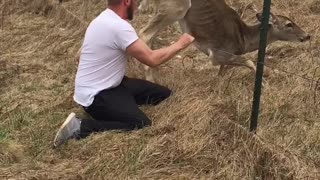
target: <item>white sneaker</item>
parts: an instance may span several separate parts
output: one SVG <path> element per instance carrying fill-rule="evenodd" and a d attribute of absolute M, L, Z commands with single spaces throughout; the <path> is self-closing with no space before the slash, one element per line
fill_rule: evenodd
<path fill-rule="evenodd" d="M 57 147 L 61 145 L 67 141 L 68 140 L 74 138 L 79 134 L 80 130 L 80 123 L 81 123 L 80 119 L 79 119 L 75 117 L 75 113 L 70 113 L 66 120 L 64 122 L 59 129 L 55 137 L 54 142 L 54 147 Z"/>

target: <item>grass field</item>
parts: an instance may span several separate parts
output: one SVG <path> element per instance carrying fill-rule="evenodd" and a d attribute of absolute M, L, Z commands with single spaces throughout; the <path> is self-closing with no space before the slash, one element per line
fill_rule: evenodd
<path fill-rule="evenodd" d="M 183 60 L 177 57 L 155 71 L 157 82 L 169 87 L 174 93 L 169 99 L 157 106 L 149 106 L 141 107 L 153 121 L 153 126 L 137 131 L 125 133 L 108 132 L 97 134 L 80 141 L 72 141 L 58 149 L 52 149 L 52 141 L 57 129 L 71 111 L 82 117 L 87 115 L 72 101 L 74 80 L 76 69 L 74 57 L 81 44 L 88 23 L 105 8 L 105 0 L 67 0 L 62 4 L 52 0 L 0 0 L 0 168 L 0 179 L 231 179 L 320 179 L 320 48 L 320 0 L 274 0 L 272 6 L 273 13 L 287 15 L 313 37 L 310 43 L 286 43 L 276 42 L 268 47 L 267 54 L 274 58 L 267 62 L 273 73 L 266 80 L 268 84 L 263 90 L 259 126 L 256 135 L 249 133 L 248 129 L 251 112 L 254 78 L 248 69 L 239 67 L 230 69 L 223 78 L 217 76 L 218 68 L 210 66 L 206 56 L 192 47 L 180 54 Z M 155 48 L 167 45 L 178 38 L 179 28 L 172 26 L 165 29 L 155 41 Z M 239 12 L 249 3 L 254 3 L 260 11 L 263 1 L 251 0 L 227 0 L 226 2 Z M 142 68 L 135 63 L 130 62 L 128 68 L 128 76 L 143 78 Z M 132 23 L 139 30 L 147 23 L 150 13 L 137 15 Z M 255 15 L 250 9 L 243 13 L 246 22 L 253 22 Z M 256 52 L 245 56 L 252 59 L 256 58 Z"/>

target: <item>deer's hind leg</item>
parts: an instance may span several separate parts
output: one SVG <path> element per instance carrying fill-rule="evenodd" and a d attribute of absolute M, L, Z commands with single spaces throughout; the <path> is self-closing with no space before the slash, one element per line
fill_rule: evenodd
<path fill-rule="evenodd" d="M 148 44 L 150 44 L 152 40 L 157 33 L 175 22 L 180 20 L 184 18 L 185 15 L 191 6 L 191 1 L 189 0 L 169 1 L 170 0 L 162 0 L 154 5 L 156 5 L 156 14 L 151 19 L 145 27 L 141 29 L 139 33 L 142 39 Z"/>
<path fill-rule="evenodd" d="M 147 26 L 140 30 L 139 34 L 140 34 L 141 39 L 145 41 L 148 45 L 149 46 L 151 46 L 152 40 L 156 35 L 159 32 L 168 26 L 172 24 L 177 21 L 181 20 L 185 15 L 190 7 L 190 4 L 187 5 L 183 2 L 188 2 L 191 0 L 181 0 L 177 2 L 166 1 L 162 1 L 158 4 L 157 11 L 156 15 L 148 22 Z M 154 81 L 153 74 L 151 68 L 148 66 L 144 66 L 145 72 L 145 78 L 150 81 Z"/>
<path fill-rule="evenodd" d="M 139 12 L 145 13 L 151 11 L 153 8 L 153 3 L 155 2 L 146 0 L 140 0 L 139 3 L 139 4 L 138 8 Z"/>

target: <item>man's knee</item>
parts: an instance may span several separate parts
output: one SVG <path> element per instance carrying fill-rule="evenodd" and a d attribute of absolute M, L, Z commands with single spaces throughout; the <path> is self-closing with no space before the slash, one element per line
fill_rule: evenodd
<path fill-rule="evenodd" d="M 139 129 L 143 128 L 147 126 L 151 126 L 152 125 L 152 121 L 147 117 L 146 116 L 144 117 L 139 117 L 135 118 L 135 122 L 133 123 L 135 123 L 135 127 L 138 129 Z"/>
<path fill-rule="evenodd" d="M 157 94 L 156 92 L 153 96 L 154 97 L 149 100 L 152 101 L 148 104 L 157 105 L 162 102 L 162 101 L 166 99 L 170 96 L 172 92 L 169 88 L 165 87 L 161 87 L 161 91 L 160 89 Z"/>
<path fill-rule="evenodd" d="M 172 91 L 168 88 L 165 87 L 163 91 L 163 94 L 165 99 L 169 97 L 172 93 Z"/>
<path fill-rule="evenodd" d="M 147 126 L 151 126 L 152 125 L 152 121 L 148 118 L 146 118 L 142 120 L 142 123 L 143 127 Z"/>

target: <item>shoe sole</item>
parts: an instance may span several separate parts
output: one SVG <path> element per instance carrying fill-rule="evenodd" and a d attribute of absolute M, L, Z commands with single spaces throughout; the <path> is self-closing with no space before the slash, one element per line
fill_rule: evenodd
<path fill-rule="evenodd" d="M 65 126 L 75 117 L 75 113 L 70 113 L 66 120 L 64 122 L 60 127 L 57 133 L 56 134 L 55 139 L 54 137 L 54 142 L 53 146 L 56 147 L 57 147 L 61 144 L 57 144 L 57 140 L 58 136 L 62 130 L 62 128 L 63 130 Z"/>

